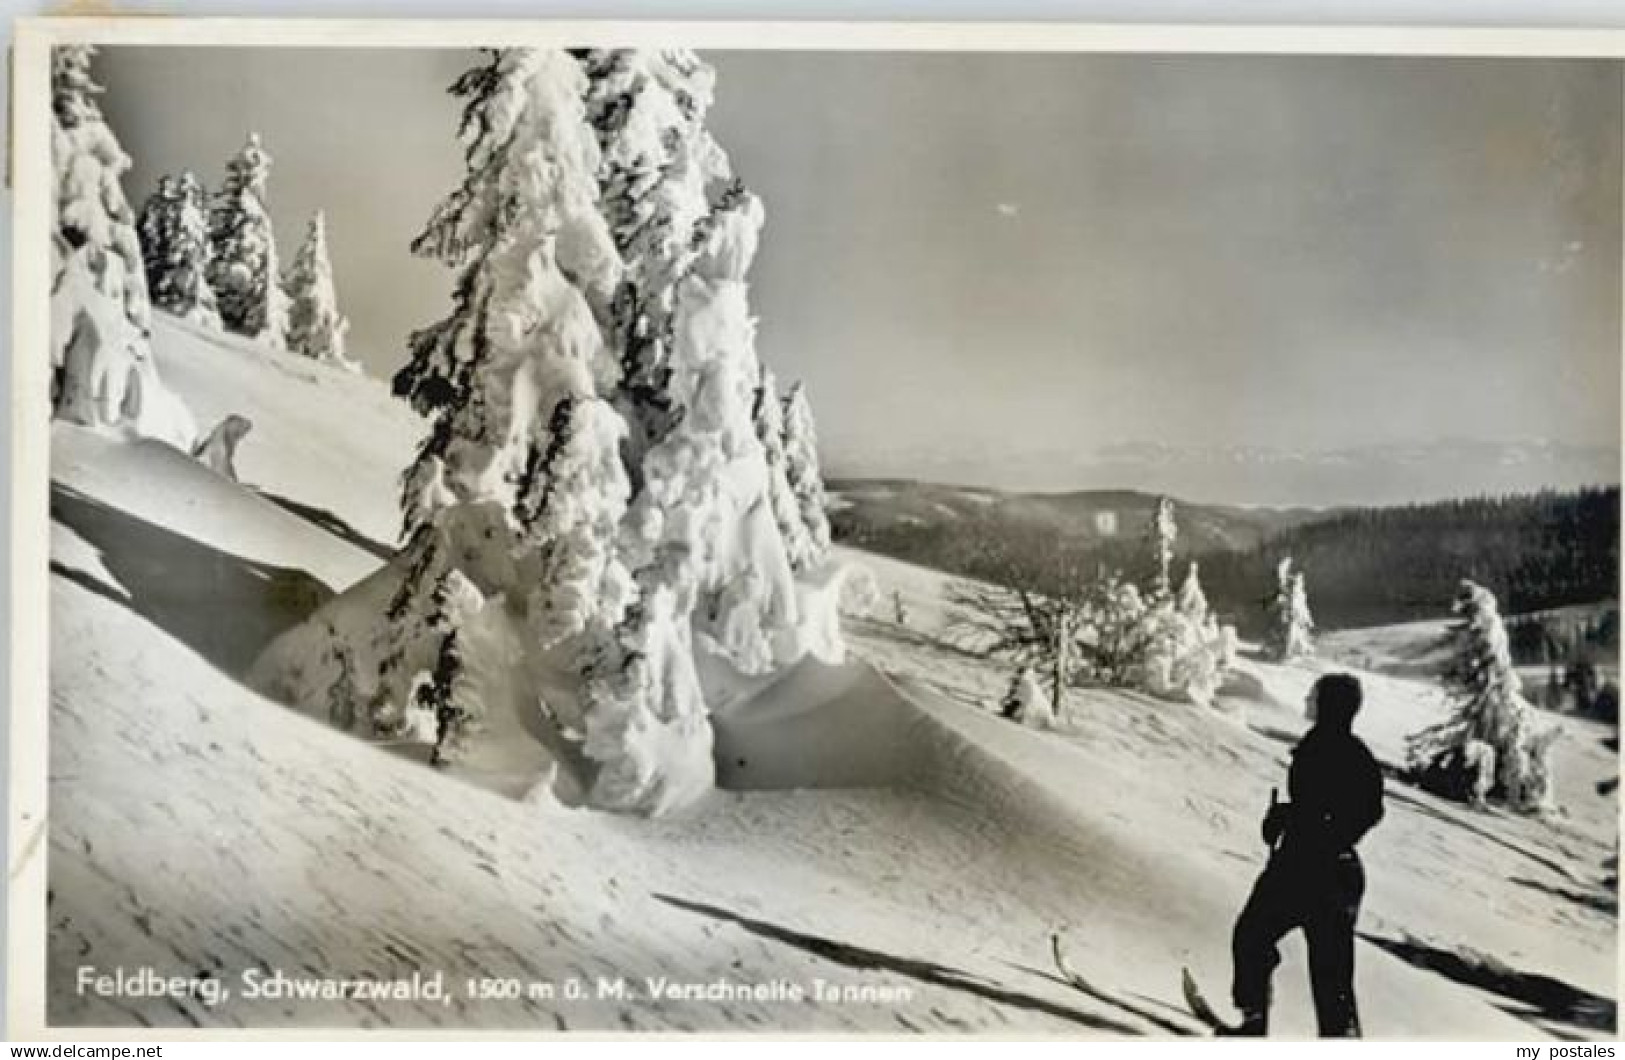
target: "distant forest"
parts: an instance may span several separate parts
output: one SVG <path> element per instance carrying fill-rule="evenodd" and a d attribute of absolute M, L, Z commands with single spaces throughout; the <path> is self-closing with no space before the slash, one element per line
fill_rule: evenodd
<path fill-rule="evenodd" d="M 1492 590 L 1505 614 L 1526 613 L 1617 598 L 1619 573 L 1620 492 L 1612 487 L 1379 508 L 1343 510 L 1329 518 L 1282 530 L 1248 551 L 1213 551 L 1200 556 L 1202 580 L 1209 596 L 1246 628 L 1261 621 L 1277 561 L 1288 555 L 1305 574 L 1312 609 L 1320 627 L 1347 628 L 1435 618 L 1446 612 L 1461 580 L 1468 577 Z"/>
<path fill-rule="evenodd" d="M 1525 613 L 1616 600 L 1619 574 L 1620 490 L 1609 487 L 1376 508 L 1350 508 L 1286 525 L 1263 526 L 1254 541 L 1240 547 L 1176 548 L 1176 580 L 1192 558 L 1200 562 L 1202 584 L 1215 610 L 1249 636 L 1260 631 L 1279 559 L 1289 555 L 1306 576 L 1311 610 L 1321 628 L 1348 628 L 1445 617 L 1462 578 L 1475 579 L 1495 593 L 1505 614 Z M 831 518 L 839 541 L 951 573 L 1007 581 L 1013 559 L 1030 585 L 1117 570 L 1141 582 L 1148 572 L 1149 551 L 1136 532 L 1108 540 L 1054 525 L 1039 527 L 1001 504 L 991 504 L 982 514 L 925 523 L 898 520 L 882 524 L 867 513 L 836 511 Z M 1175 521 L 1205 517 L 1200 506 L 1178 506 Z"/>

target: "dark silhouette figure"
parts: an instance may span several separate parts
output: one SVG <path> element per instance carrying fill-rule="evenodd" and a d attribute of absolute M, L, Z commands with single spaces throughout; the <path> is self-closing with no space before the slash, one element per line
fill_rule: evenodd
<path fill-rule="evenodd" d="M 1355 924 L 1365 887 L 1364 871 L 1354 846 L 1383 816 L 1382 772 L 1371 753 L 1350 728 L 1363 699 L 1359 680 L 1348 674 L 1323 675 L 1311 690 L 1309 704 L 1313 725 L 1294 749 L 1287 782 L 1290 802 L 1277 802 L 1275 793 L 1261 829 L 1271 855 L 1236 923 L 1233 935 L 1233 1000 L 1244 1018 L 1236 1034 L 1267 1034 L 1272 974 L 1279 962 L 1278 942 L 1290 931 L 1302 928 L 1307 938 L 1312 990 L 1321 1037 L 1359 1037 L 1360 1029 L 1353 988 Z"/>

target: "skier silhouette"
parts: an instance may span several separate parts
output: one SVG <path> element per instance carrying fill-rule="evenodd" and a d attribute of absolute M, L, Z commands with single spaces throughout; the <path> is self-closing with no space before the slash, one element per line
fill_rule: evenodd
<path fill-rule="evenodd" d="M 1302 928 L 1307 938 L 1310 979 L 1321 1037 L 1359 1037 L 1360 1028 L 1353 986 L 1355 925 L 1365 885 L 1364 870 L 1354 846 L 1383 816 L 1382 774 L 1372 754 L 1350 728 L 1364 696 L 1357 678 L 1336 672 L 1319 678 L 1310 692 L 1308 705 L 1313 725 L 1294 749 L 1287 782 L 1290 802 L 1280 803 L 1274 792 L 1261 832 L 1272 853 L 1235 924 L 1232 941 L 1234 976 L 1231 995 L 1244 1020 L 1234 1034 L 1262 1036 L 1267 1033 L 1272 974 L 1280 960 L 1278 942 L 1291 930 Z"/>

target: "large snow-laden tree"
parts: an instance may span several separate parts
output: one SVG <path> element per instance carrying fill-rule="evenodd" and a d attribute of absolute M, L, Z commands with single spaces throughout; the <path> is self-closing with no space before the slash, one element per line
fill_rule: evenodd
<path fill-rule="evenodd" d="M 154 306 L 178 317 L 210 327 L 219 327 L 221 322 L 213 291 L 206 277 L 211 256 L 208 219 L 202 186 L 192 172 L 184 171 L 179 178 L 167 175 L 161 177 L 158 188 L 143 205 L 138 227 L 150 297 Z"/>
<path fill-rule="evenodd" d="M 258 133 L 251 133 L 243 148 L 227 163 L 225 180 L 213 199 L 210 212 L 211 257 L 207 279 L 214 292 L 224 328 L 281 349 L 286 343 L 288 303 L 280 282 L 280 267 L 275 235 L 267 208 L 267 185 L 273 159 L 263 148 Z"/>
<path fill-rule="evenodd" d="M 760 674 L 812 650 L 835 659 L 840 649 L 833 622 L 839 585 L 820 594 L 815 580 L 797 585 L 794 571 L 812 572 L 816 558 L 780 517 L 793 505 L 770 452 L 771 413 L 763 410 L 764 391 L 772 387 L 756 355 L 746 279 L 764 216 L 760 202 L 734 177 L 726 155 L 703 126 L 713 91 L 714 72 L 690 52 L 605 50 L 580 55 L 591 81 L 588 110 L 604 152 L 600 180 L 604 212 L 627 269 L 612 304 L 611 333 L 621 353 L 623 376 L 619 405 L 632 430 L 627 450 L 634 491 L 619 547 L 638 584 L 640 599 L 602 652 L 590 690 L 593 712 L 613 734 L 645 732 L 649 751 L 625 756 L 600 776 L 600 800 L 639 807 L 667 801 L 698 772 L 710 746 L 705 673 Z"/>
<path fill-rule="evenodd" d="M 1481 804 L 1494 799 L 1522 812 L 1536 812 L 1550 807 L 1552 796 L 1549 747 L 1560 731 L 1554 727 L 1537 732 L 1532 723 L 1532 708 L 1523 695 L 1521 681 L 1511 659 L 1507 635 L 1494 595 L 1487 588 L 1465 580 L 1453 606 L 1457 619 L 1450 634 L 1454 654 L 1444 680 L 1454 706 L 1450 717 L 1411 736 L 1407 747 L 1409 768 L 1423 785 L 1445 796 Z"/>
<path fill-rule="evenodd" d="M 350 371 L 360 371 L 360 365 L 347 356 L 345 338 L 350 323 L 339 311 L 327 245 L 325 215 L 318 210 L 309 222 L 305 239 L 298 250 L 285 278 L 284 286 L 289 300 L 287 338 L 288 350 L 324 363 Z"/>
<path fill-rule="evenodd" d="M 500 738 L 479 731 L 522 718 L 520 741 L 539 740 L 565 769 L 558 790 L 602 807 L 652 813 L 689 801 L 714 782 L 708 698 L 811 651 L 838 659 L 838 578 L 796 580 L 772 510 L 767 458 L 751 413 L 760 375 L 744 277 L 762 220 L 761 204 L 740 185 L 701 123 L 712 74 L 688 53 L 563 53 L 502 50 L 459 80 L 468 177 L 437 211 L 413 248 L 459 269 L 450 316 L 413 336 L 410 360 L 394 385 L 432 424 L 402 487 L 406 548 L 387 573 L 368 580 L 273 646 L 255 668 L 258 686 L 328 716 L 365 718 L 376 732 L 432 732 L 438 758 L 465 770 L 501 751 Z M 331 681 L 354 686 L 335 700 Z"/>
<path fill-rule="evenodd" d="M 437 210 L 412 249 L 461 270 L 450 316 L 413 336 L 411 359 L 394 384 L 433 425 L 405 482 L 435 484 L 431 499 L 410 491 L 405 499 L 414 564 L 392 610 L 409 620 L 452 569 L 487 596 L 499 595 L 521 611 L 524 641 L 532 652 L 552 652 L 588 631 L 618 624 L 630 597 L 629 578 L 613 549 L 629 490 L 619 451 L 626 432 L 623 420 L 606 399 L 620 372 L 599 324 L 623 269 L 597 205 L 598 146 L 583 113 L 584 78 L 578 64 L 564 53 L 499 49 L 453 87 L 467 102 L 461 127 L 468 173 L 463 183 Z M 559 726 L 580 731 L 586 723 L 565 704 L 555 703 Z M 570 658 L 564 668 L 578 670 L 584 663 Z"/>
<path fill-rule="evenodd" d="M 1266 647 L 1272 656 L 1281 662 L 1312 656 L 1314 652 L 1313 641 L 1314 622 L 1309 607 L 1305 579 L 1302 572 L 1294 572 L 1291 557 L 1284 557 L 1278 562 L 1275 591 L 1269 605 L 1270 624 L 1266 633 Z"/>
<path fill-rule="evenodd" d="M 90 426 L 127 430 L 186 448 L 194 441 L 196 427 L 184 404 L 163 386 L 150 347 L 150 307 L 141 248 L 121 181 L 131 164 L 104 119 L 94 97 L 101 91 L 89 71 L 95 49 L 70 44 L 52 49 L 52 157 L 54 173 L 55 228 L 51 248 L 51 337 L 53 414 L 58 418 Z"/>
<path fill-rule="evenodd" d="M 384 575 L 365 581 L 273 647 L 256 666 L 255 683 L 316 710 L 325 702 L 347 702 L 375 732 L 431 734 L 435 761 L 470 769 L 503 753 L 505 740 L 541 740 L 567 769 L 581 796 L 605 805 L 601 781 L 646 751 L 662 762 L 672 759 L 650 727 L 624 725 L 590 705 L 581 690 L 636 593 L 616 546 L 630 491 L 622 454 L 626 424 L 609 400 L 621 368 L 604 332 L 623 267 L 598 206 L 599 146 L 584 114 L 585 77 L 578 63 L 562 51 L 494 50 L 452 88 L 466 102 L 460 131 L 467 169 L 461 185 L 438 207 L 412 249 L 457 270 L 452 309 L 444 319 L 412 336 L 410 362 L 394 377 L 395 390 L 430 420 L 430 430 L 404 480 L 405 549 Z M 702 719 L 704 784 L 710 784 L 709 730 Z"/>

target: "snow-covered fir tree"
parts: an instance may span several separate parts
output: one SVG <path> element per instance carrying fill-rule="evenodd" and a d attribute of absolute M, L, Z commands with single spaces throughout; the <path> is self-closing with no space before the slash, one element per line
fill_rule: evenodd
<path fill-rule="evenodd" d="M 280 267 L 275 236 L 267 208 L 267 185 L 273 159 L 262 147 L 258 133 L 251 133 L 243 148 L 227 163 L 225 180 L 212 199 L 209 221 L 211 255 L 206 279 L 213 289 L 222 323 L 227 330 L 281 349 L 286 343 L 288 303 L 280 282 Z"/>
<path fill-rule="evenodd" d="M 543 741 L 565 796 L 620 810 L 654 813 L 690 800 L 713 784 L 712 736 L 704 675 L 761 674 L 810 652 L 839 659 L 839 578 L 798 585 L 773 511 L 768 458 L 753 414 L 762 379 L 745 279 L 762 221 L 762 206 L 737 180 L 702 124 L 712 73 L 689 53 L 498 51 L 458 80 L 467 175 L 413 246 L 459 271 L 450 315 L 416 334 L 394 388 L 430 420 L 430 429 L 403 480 L 404 551 L 377 585 L 362 584 L 273 645 L 255 666 L 255 685 L 284 698 L 326 704 L 326 680 L 349 680 L 375 731 L 432 731 L 439 759 L 468 771 L 503 750 L 495 727 L 529 719 L 513 739 Z M 439 605 L 453 577 L 465 583 L 451 612 Z M 331 639 L 352 641 L 340 665 Z"/>
<path fill-rule="evenodd" d="M 1481 804 L 1493 800 L 1523 812 L 1538 812 L 1552 805 L 1550 748 L 1559 731 L 1554 727 L 1538 732 L 1511 657 L 1507 635 L 1494 594 L 1471 581 L 1464 581 L 1453 607 L 1457 620 L 1451 630 L 1452 660 L 1444 679 L 1454 707 L 1450 717 L 1411 736 L 1407 747 L 1409 767 L 1425 786 L 1445 796 Z"/>
<path fill-rule="evenodd" d="M 589 661 L 579 644 L 593 629 L 617 624 L 632 598 L 630 579 L 613 548 L 630 489 L 619 452 L 627 430 L 606 396 L 620 372 L 600 323 L 623 268 L 597 207 L 598 146 L 583 112 L 584 77 L 577 63 L 560 51 L 493 50 L 453 86 L 465 104 L 460 134 L 467 169 L 461 183 L 435 210 L 412 249 L 456 271 L 452 305 L 444 319 L 412 335 L 409 361 L 394 378 L 395 389 L 431 422 L 427 435 L 402 479 L 408 544 L 387 568 L 331 603 L 266 651 L 251 676 L 257 686 L 315 710 L 338 681 L 372 732 L 431 734 L 436 762 L 472 769 L 485 740 L 528 739 L 522 732 L 482 737 L 492 716 L 552 727 L 565 754 L 594 739 L 574 692 Z"/>
<path fill-rule="evenodd" d="M 131 164 L 104 119 L 95 97 L 101 90 L 91 76 L 92 47 L 65 44 L 52 49 L 51 70 L 55 228 L 51 249 L 52 288 L 51 307 L 52 406 L 55 417 L 90 426 L 124 429 L 189 449 L 197 430 L 184 404 L 163 386 L 150 347 L 150 306 L 141 247 L 121 181 Z"/>
<path fill-rule="evenodd" d="M 1149 530 L 1153 559 L 1151 599 L 1157 601 L 1168 599 L 1172 592 L 1172 566 L 1174 549 L 1177 533 L 1174 504 L 1170 498 L 1162 497 L 1158 500 Z"/>
<path fill-rule="evenodd" d="M 1309 607 L 1304 574 L 1293 571 L 1291 557 L 1283 557 L 1278 564 L 1275 592 L 1270 602 L 1270 623 L 1266 637 L 1266 646 L 1273 657 L 1281 662 L 1312 656 L 1314 652 L 1313 641 L 1314 622 Z"/>
<path fill-rule="evenodd" d="M 585 81 L 577 64 L 564 53 L 509 49 L 490 52 L 486 63 L 466 73 L 453 90 L 467 100 L 461 129 L 468 172 L 461 187 L 440 205 L 412 249 L 460 270 L 450 316 L 413 336 L 411 358 L 394 383 L 433 424 L 405 481 L 434 481 L 440 507 L 407 496 L 406 510 L 417 518 L 409 550 L 422 561 L 401 591 L 409 598 L 424 598 L 454 568 L 487 595 L 501 593 L 523 610 L 525 634 L 534 651 L 552 651 L 596 624 L 605 628 L 619 621 L 630 598 L 629 576 L 612 549 L 630 489 L 618 452 L 627 428 L 607 398 L 619 370 L 599 325 L 623 269 L 596 204 L 598 146 L 583 117 Z M 459 708 L 458 727 L 478 712 Z"/>
<path fill-rule="evenodd" d="M 823 558 L 803 514 L 800 499 L 790 485 L 785 444 L 784 406 L 774 375 L 764 364 L 753 402 L 753 417 L 764 452 L 767 465 L 769 495 L 773 511 L 792 569 L 797 572 L 804 572 L 816 566 Z"/>
<path fill-rule="evenodd" d="M 1189 563 L 1185 577 L 1180 586 L 1176 601 L 1178 611 L 1193 622 L 1200 624 L 1206 623 L 1210 616 L 1209 603 L 1200 582 L 1198 563 L 1194 560 Z"/>
<path fill-rule="evenodd" d="M 1234 632 L 1221 626 L 1211 611 L 1199 580 L 1198 564 L 1192 561 L 1176 596 L 1153 597 L 1140 625 L 1141 658 L 1137 673 L 1139 687 L 1160 697 L 1210 706 L 1226 672 L 1234 663 Z M 1152 538 L 1159 566 L 1171 562 L 1171 546 L 1175 531 L 1171 506 L 1158 508 L 1168 515 L 1158 518 L 1164 528 Z"/>
<path fill-rule="evenodd" d="M 1102 685 L 1121 687 L 1135 684 L 1145 656 L 1148 604 L 1138 586 L 1114 572 L 1099 580 L 1087 596 L 1077 624 L 1085 651 L 1084 676 Z"/>
<path fill-rule="evenodd" d="M 774 450 L 776 388 L 756 357 L 746 278 L 764 216 L 760 201 L 734 177 L 726 155 L 703 126 L 715 81 L 713 71 L 690 52 L 608 50 L 580 55 L 591 82 L 587 106 L 603 152 L 600 185 L 604 213 L 627 270 L 613 302 L 610 330 L 621 352 L 623 375 L 619 405 L 630 426 L 629 456 L 634 490 L 620 540 L 621 554 L 634 573 L 640 599 L 605 646 L 589 689 L 593 717 L 605 718 L 613 733 L 648 731 L 662 734 L 666 755 L 689 760 L 688 767 L 650 755 L 626 755 L 599 776 L 599 802 L 641 807 L 675 798 L 678 779 L 700 775 L 711 746 L 698 655 L 742 673 L 757 674 L 794 659 L 814 645 L 827 654 L 840 650 L 829 629 L 813 634 L 814 607 L 804 608 L 792 574 L 812 556 L 787 502 Z"/>
<path fill-rule="evenodd" d="M 347 357 L 345 337 L 350 323 L 339 312 L 327 246 L 325 215 L 318 210 L 310 220 L 305 239 L 298 250 L 285 278 L 284 285 L 289 300 L 287 335 L 288 350 L 322 362 L 351 371 L 360 371 L 359 364 Z"/>
<path fill-rule="evenodd" d="M 798 500 L 803 520 L 812 542 L 814 562 L 820 561 L 828 554 L 831 539 L 822 474 L 817 447 L 817 433 L 811 405 L 803 386 L 798 382 L 792 386 L 784 400 L 786 470 L 790 485 Z"/>
<path fill-rule="evenodd" d="M 193 173 L 185 170 L 179 178 L 163 175 L 157 188 L 143 206 L 138 225 L 151 304 L 178 317 L 210 327 L 219 327 L 221 322 L 213 291 L 207 279 L 211 251 L 203 188 Z"/>

